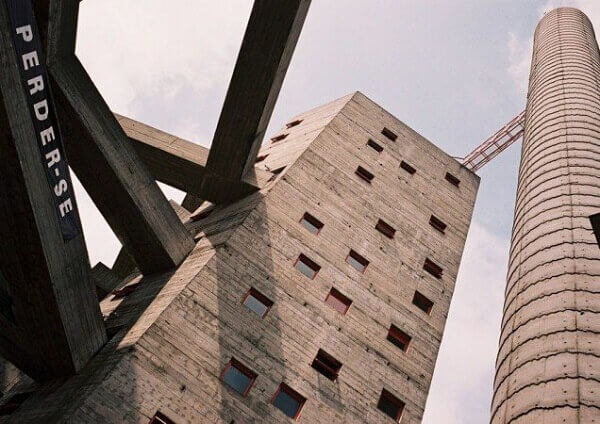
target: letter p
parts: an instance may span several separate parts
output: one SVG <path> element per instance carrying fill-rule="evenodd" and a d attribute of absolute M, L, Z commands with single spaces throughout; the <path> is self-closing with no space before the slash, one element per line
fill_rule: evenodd
<path fill-rule="evenodd" d="M 20 35 L 22 35 L 24 41 L 27 42 L 31 42 L 33 38 L 33 35 L 31 25 L 25 25 L 27 26 L 23 26 L 16 28 L 16 33 Z"/>

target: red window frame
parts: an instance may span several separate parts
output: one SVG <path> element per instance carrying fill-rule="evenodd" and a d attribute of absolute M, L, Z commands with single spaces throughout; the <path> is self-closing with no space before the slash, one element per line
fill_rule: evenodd
<path fill-rule="evenodd" d="M 379 144 L 374 140 L 373 139 L 369 139 L 367 143 L 367 145 L 378 153 L 381 153 L 384 149 L 384 147 Z"/>
<path fill-rule="evenodd" d="M 407 172 L 412 175 L 416 173 L 416 169 L 405 161 L 401 161 L 400 165 L 400 169 L 401 168 Z"/>
<path fill-rule="evenodd" d="M 431 312 L 434 305 L 434 302 L 418 291 L 415 291 L 415 294 L 414 294 L 412 303 L 416 306 L 421 310 L 427 314 L 430 315 Z"/>
<path fill-rule="evenodd" d="M 457 177 L 448 172 L 447 172 L 445 176 L 445 179 L 453 185 L 457 187 L 459 187 L 460 181 Z"/>
<path fill-rule="evenodd" d="M 283 140 L 288 137 L 289 133 L 286 133 L 273 137 L 270 139 L 272 143 L 275 143 Z"/>
<path fill-rule="evenodd" d="M 360 178 L 366 182 L 370 184 L 374 178 L 374 174 L 367 170 L 361 166 L 358 166 L 355 172 L 356 175 Z"/>
<path fill-rule="evenodd" d="M 396 422 L 400 422 L 405 407 L 405 403 L 396 396 L 384 388 L 383 387 L 378 404 L 378 409 L 384 413 L 389 416 L 388 414 L 381 409 L 379 405 L 383 399 L 385 399 L 393 404 L 398 408 L 398 413 L 397 411 L 396 417 L 392 417 Z"/>
<path fill-rule="evenodd" d="M 257 290 L 251 287 L 243 298 L 242 303 L 245 307 L 245 303 L 249 296 L 253 297 L 259 301 L 266 307 L 265 312 L 259 317 L 263 318 L 267 315 L 274 303 L 274 302 Z"/>
<path fill-rule="evenodd" d="M 346 258 L 346 262 L 351 265 L 353 269 L 364 274 L 369 264 L 369 260 L 364 257 L 352 249 L 351 249 Z M 363 266 L 363 269 L 361 270 L 356 269 L 347 259 L 351 257 Z"/>
<path fill-rule="evenodd" d="M 388 340 L 404 352 L 407 352 L 409 346 L 412 339 L 413 338 L 393 324 L 392 323 L 388 331 L 387 340 Z"/>
<path fill-rule="evenodd" d="M 424 270 L 433 276 L 438 279 L 441 279 L 443 276 L 443 268 L 439 265 L 434 262 L 430 259 L 426 257 L 423 267 Z"/>
<path fill-rule="evenodd" d="M 243 374 L 247 377 L 250 378 L 250 382 L 244 393 L 240 394 L 244 397 L 246 397 L 250 391 L 258 375 L 258 374 L 253 371 L 249 368 L 233 357 L 232 357 L 228 363 L 226 364 L 219 377 L 219 379 L 224 385 L 229 386 L 223 379 L 228 370 L 232 367 Z"/>
<path fill-rule="evenodd" d="M 275 399 L 276 399 L 280 392 L 284 392 L 298 402 L 299 404 L 298 410 L 292 419 L 297 420 L 306 402 L 306 398 L 286 384 L 282 382 L 279 386 L 277 390 L 272 397 L 271 404 L 274 404 Z"/>
<path fill-rule="evenodd" d="M 382 136 L 383 135 L 392 141 L 396 141 L 398 136 L 392 131 L 386 127 L 385 126 L 381 132 Z"/>
<path fill-rule="evenodd" d="M 330 380 L 334 381 L 338 378 L 340 370 L 343 364 L 331 355 L 322 349 L 319 350 L 311 365 L 312 369 L 313 368 Z"/>
<path fill-rule="evenodd" d="M 381 219 L 379 219 L 377 223 L 375 228 L 381 233 L 387 237 L 391 239 L 393 239 L 395 235 L 396 230 L 390 225 Z"/>
<path fill-rule="evenodd" d="M 332 287 L 325 300 L 326 305 L 327 304 L 339 313 L 345 315 L 349 309 L 352 303 L 351 299 L 344 295 L 336 289 Z M 344 305 L 344 309 L 342 312 L 341 308 L 338 308 L 339 305 Z M 332 298 L 336 300 L 336 304 L 329 300 Z"/>
<path fill-rule="evenodd" d="M 289 129 L 293 127 L 297 126 L 303 122 L 303 119 L 298 119 L 296 120 L 295 120 L 286 124 L 286 129 Z"/>
<path fill-rule="evenodd" d="M 153 417 L 151 419 L 148 424 L 175 424 L 175 422 L 165 415 L 159 411 L 157 411 Z"/>
<path fill-rule="evenodd" d="M 430 225 L 438 231 L 443 234 L 445 234 L 445 229 L 447 228 L 447 224 L 446 224 L 441 220 L 435 216 L 431 215 L 429 222 Z"/>
<path fill-rule="evenodd" d="M 324 224 L 315 217 L 309 213 L 305 212 L 299 222 L 302 224 L 303 221 L 306 221 L 318 230 L 316 232 L 312 232 L 309 230 L 303 225 L 304 228 L 312 234 L 317 235 L 319 234 L 321 230 L 324 226 Z"/>
<path fill-rule="evenodd" d="M 312 280 L 314 280 L 319 272 L 321 268 L 321 266 L 319 265 L 314 261 L 309 258 L 305 255 L 304 254 L 300 254 L 296 260 L 294 264 L 295 269 L 299 261 L 300 262 L 301 262 L 312 270 L 314 271 L 314 275 L 311 277 L 306 276 L 306 275 L 299 271 L 302 275 L 304 275 Z"/>

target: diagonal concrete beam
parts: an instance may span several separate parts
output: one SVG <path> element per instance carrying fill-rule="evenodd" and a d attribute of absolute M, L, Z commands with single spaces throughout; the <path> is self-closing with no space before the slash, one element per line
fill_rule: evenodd
<path fill-rule="evenodd" d="M 200 197 L 215 203 L 228 203 L 239 199 L 249 193 L 239 183 L 254 172 L 254 164 L 283 82 L 311 2 L 310 0 L 256 0 L 254 4 L 212 143 L 202 184 Z"/>
<path fill-rule="evenodd" d="M 30 4 L 21 0 L 1 0 L 0 5 L 0 155 L 2 162 L 0 169 L 0 323 L 0 354 L 36 380 L 48 380 L 77 373 L 107 340 L 94 287 L 90 277 L 90 266 L 68 169 L 45 70 L 41 45 Z M 35 90 L 31 88 L 30 81 L 35 81 Z"/>
<path fill-rule="evenodd" d="M 191 195 L 200 195 L 201 181 L 204 175 L 206 164 L 209 154 L 209 149 L 189 141 L 180 138 L 124 116 L 115 114 L 117 120 L 132 143 L 135 150 L 147 167 L 154 179 L 181 190 Z M 241 183 L 247 185 L 246 190 L 250 192 L 260 189 L 270 177 L 271 173 L 256 168 L 255 172 L 256 180 L 245 180 Z"/>
<path fill-rule="evenodd" d="M 143 274 L 166 271 L 180 264 L 194 246 L 193 239 L 177 217 L 146 167 L 140 159 L 131 143 L 74 53 L 76 28 L 79 2 L 75 0 L 50 0 L 47 53 L 50 76 L 58 107 L 60 123 L 68 137 L 65 143 L 71 166 L 104 217 L 127 250 L 132 255 Z"/>

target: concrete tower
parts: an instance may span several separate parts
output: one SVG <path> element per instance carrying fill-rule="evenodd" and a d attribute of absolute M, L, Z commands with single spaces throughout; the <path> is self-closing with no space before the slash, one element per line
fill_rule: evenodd
<path fill-rule="evenodd" d="M 600 209 L 600 60 L 597 43 L 591 23 L 581 11 L 570 8 L 561 8 L 547 13 L 536 28 L 528 98 L 526 123 L 519 176 L 503 318 L 492 407 L 491 423 L 600 423 L 600 252 L 594 240 L 588 217 Z"/>

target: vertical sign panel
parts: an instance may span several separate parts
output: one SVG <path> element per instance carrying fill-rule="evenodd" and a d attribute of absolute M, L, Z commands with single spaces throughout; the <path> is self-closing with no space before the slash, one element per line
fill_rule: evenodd
<path fill-rule="evenodd" d="M 40 155 L 50 188 L 53 194 L 56 211 L 64 241 L 69 241 L 81 233 L 79 218 L 77 213 L 73 187 L 67 163 L 50 88 L 38 30 L 33 11 L 31 0 L 4 0 L 8 10 L 12 27 L 11 32 L 23 87 L 26 96 L 31 118 L 36 134 Z"/>

